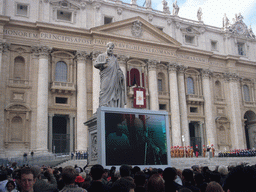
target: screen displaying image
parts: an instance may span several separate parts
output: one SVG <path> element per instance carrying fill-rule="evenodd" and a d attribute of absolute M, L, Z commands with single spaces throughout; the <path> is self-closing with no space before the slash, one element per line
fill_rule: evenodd
<path fill-rule="evenodd" d="M 110 113 L 106 112 L 105 115 L 105 135 L 106 157 L 106 166 L 127 164 L 134 165 L 167 165 L 167 153 L 166 130 L 166 121 L 164 115 L 148 115 L 130 114 Z"/>

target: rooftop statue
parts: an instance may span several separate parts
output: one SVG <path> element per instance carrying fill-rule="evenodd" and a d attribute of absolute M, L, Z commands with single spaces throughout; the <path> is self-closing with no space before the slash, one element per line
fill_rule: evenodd
<path fill-rule="evenodd" d="M 179 7 L 177 3 L 177 0 L 173 3 L 173 15 L 178 16 L 179 11 Z"/>
<path fill-rule="evenodd" d="M 198 21 L 202 21 L 202 17 L 203 13 L 202 12 L 202 8 L 200 6 L 197 12 L 197 15 Z"/>
<path fill-rule="evenodd" d="M 166 0 L 164 0 L 162 1 L 163 7 L 163 12 L 170 13 L 168 4 Z"/>
<path fill-rule="evenodd" d="M 137 0 L 131 0 L 131 4 L 134 5 L 138 4 L 137 3 Z"/>
<path fill-rule="evenodd" d="M 147 8 L 151 8 L 151 0 L 146 0 L 145 3 L 145 7 Z"/>
<path fill-rule="evenodd" d="M 226 15 L 226 14 L 225 12 L 223 19 L 223 26 L 226 30 L 230 25 L 229 20 Z"/>
<path fill-rule="evenodd" d="M 119 66 L 117 59 L 113 54 L 114 45 L 112 42 L 108 42 L 110 43 L 107 43 L 107 50 L 105 53 L 101 54 L 96 58 L 96 62 L 94 66 L 96 68 L 100 70 L 100 91 L 99 102 L 99 106 L 114 107 L 116 107 L 123 108 L 126 103 L 124 77 L 124 75 L 122 71 Z"/>

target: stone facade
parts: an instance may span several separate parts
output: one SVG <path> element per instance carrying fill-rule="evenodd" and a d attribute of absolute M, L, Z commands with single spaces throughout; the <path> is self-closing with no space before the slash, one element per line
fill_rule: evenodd
<path fill-rule="evenodd" d="M 89 145 L 87 128 L 83 123 L 95 113 L 99 103 L 98 99 L 99 91 L 99 72 L 93 66 L 96 56 L 105 51 L 106 45 L 111 40 L 115 45 L 114 53 L 118 57 L 120 66 L 126 76 L 127 108 L 133 108 L 134 95 L 133 88 L 138 86 L 146 89 L 147 110 L 167 110 L 170 115 L 170 137 L 171 145 L 203 145 L 213 144 L 217 151 L 238 148 L 251 148 L 256 147 L 256 96 L 255 92 L 256 62 L 256 40 L 252 30 L 245 25 L 242 15 L 238 15 L 233 24 L 227 23 L 221 28 L 206 25 L 201 21 L 194 21 L 182 18 L 175 14 L 171 14 L 165 1 L 163 12 L 154 10 L 150 7 L 139 7 L 134 0 L 130 5 L 119 0 L 20 0 L 0 0 L 0 147 L 0 157 L 17 156 L 32 150 L 37 153 L 85 151 Z M 180 139 L 184 136 L 185 140 Z"/>

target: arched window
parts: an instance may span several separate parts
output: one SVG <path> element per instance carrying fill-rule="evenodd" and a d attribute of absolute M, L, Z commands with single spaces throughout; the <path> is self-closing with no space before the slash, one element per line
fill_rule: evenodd
<path fill-rule="evenodd" d="M 25 59 L 23 57 L 19 56 L 20 57 L 16 57 L 14 61 L 14 79 L 23 80 L 25 79 Z"/>
<path fill-rule="evenodd" d="M 130 82 L 131 86 L 135 85 L 136 83 L 137 86 L 141 86 L 140 83 L 140 73 L 138 69 L 134 68 L 133 67 L 130 71 Z"/>
<path fill-rule="evenodd" d="M 187 79 L 187 94 L 195 94 L 194 89 L 194 83 L 193 78 L 189 77 Z"/>
<path fill-rule="evenodd" d="M 55 81 L 60 82 L 67 82 L 67 64 L 65 62 L 61 61 L 60 61 L 56 63 L 55 76 Z"/>
<path fill-rule="evenodd" d="M 221 85 L 220 81 L 217 80 L 215 83 L 215 94 L 216 98 L 222 98 L 222 94 Z"/>
<path fill-rule="evenodd" d="M 246 101 L 250 101 L 249 87 L 246 85 L 244 85 L 243 87 L 244 97 L 245 102 Z"/>
<path fill-rule="evenodd" d="M 165 75 L 161 72 L 159 73 L 158 74 L 158 91 L 160 92 L 165 91 Z"/>
<path fill-rule="evenodd" d="M 22 130 L 23 132 L 22 118 L 20 116 L 16 116 L 12 119 L 11 124 L 12 124 L 11 129 L 11 140 L 16 141 L 22 141 Z"/>

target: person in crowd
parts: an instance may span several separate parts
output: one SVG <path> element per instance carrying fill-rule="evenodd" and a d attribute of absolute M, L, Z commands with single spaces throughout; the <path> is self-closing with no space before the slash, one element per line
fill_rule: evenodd
<path fill-rule="evenodd" d="M 256 171 L 255 166 L 245 166 L 241 165 L 234 167 L 229 173 L 227 176 L 227 177 L 223 186 L 224 191 L 233 192 L 254 192 L 255 190 L 255 185 Z"/>
<path fill-rule="evenodd" d="M 195 173 L 194 178 L 195 182 L 195 186 L 199 188 L 201 192 L 205 192 L 207 186 L 207 182 L 206 184 L 204 177 L 202 173 Z"/>
<path fill-rule="evenodd" d="M 6 191 L 9 192 L 17 192 L 19 191 L 15 189 L 16 187 L 15 182 L 13 180 L 9 180 L 6 185 Z"/>
<path fill-rule="evenodd" d="M 135 183 L 130 181 L 131 180 L 124 179 L 126 178 L 122 178 L 118 180 L 113 184 L 113 185 L 110 191 L 111 192 L 134 192 L 135 187 Z"/>
<path fill-rule="evenodd" d="M 224 192 L 224 191 L 220 184 L 214 181 L 213 181 L 209 183 L 206 188 L 205 192 Z"/>
<path fill-rule="evenodd" d="M 34 171 L 34 172 L 36 179 L 36 181 L 34 185 L 34 192 L 52 192 L 57 190 L 57 181 L 53 174 L 53 169 L 49 168 L 42 168 L 42 169 L 38 166 L 34 166 L 30 168 Z M 45 178 L 49 181 L 47 183 L 43 178 L 42 180 L 42 176 L 47 177 Z"/>
<path fill-rule="evenodd" d="M 75 184 L 75 181 L 77 177 L 78 176 L 76 171 L 73 167 L 69 166 L 68 166 L 64 168 L 62 172 L 62 177 L 64 184 L 65 182 L 65 187 L 59 192 L 87 192 L 86 190 L 82 188 Z"/>
<path fill-rule="evenodd" d="M 120 170 L 120 176 L 123 178 L 133 179 L 131 177 L 131 166 L 124 164 L 125 165 L 121 165 Z"/>
<path fill-rule="evenodd" d="M 33 187 L 36 181 L 36 177 L 34 171 L 30 168 L 24 167 L 26 168 L 22 168 L 20 172 L 20 177 L 19 182 L 21 189 L 20 191 L 23 192 L 34 192 Z"/>
<path fill-rule="evenodd" d="M 163 178 L 165 182 L 165 191 L 168 192 L 176 192 L 176 190 L 178 190 L 181 186 L 181 185 L 175 182 L 176 176 L 177 178 L 177 173 L 175 168 L 167 167 L 166 169 L 165 167 L 163 174 Z"/>
<path fill-rule="evenodd" d="M 102 182 L 102 178 L 104 171 L 104 169 L 102 165 L 98 164 L 94 165 L 93 165 L 91 169 L 90 174 L 92 178 L 92 181 L 90 185 L 87 189 L 88 192 L 107 192 L 111 189 L 110 188 L 108 185 L 104 185 Z"/>
<path fill-rule="evenodd" d="M 104 169 L 104 172 L 102 178 L 102 183 L 106 185 L 108 184 L 108 180 L 106 179 L 108 179 L 109 171 L 108 169 Z"/>
<path fill-rule="evenodd" d="M 136 172 L 134 177 L 134 181 L 136 185 L 135 192 L 145 192 L 146 190 L 145 186 L 146 182 L 146 176 L 144 172 L 140 171 L 138 172 Z"/>
<path fill-rule="evenodd" d="M 219 166 L 218 168 L 218 172 L 219 172 L 221 177 L 220 182 L 221 187 L 224 183 L 226 179 L 228 172 L 228 168 L 225 166 Z"/>
<path fill-rule="evenodd" d="M 158 174 L 153 174 L 149 179 L 147 184 L 146 191 L 149 192 L 163 192 L 165 191 L 165 187 L 163 178 Z"/>
<path fill-rule="evenodd" d="M 199 188 L 195 187 L 193 175 L 193 171 L 189 169 L 184 169 L 182 172 L 182 174 L 183 186 L 190 189 L 191 191 L 195 192 L 199 192 L 200 190 Z"/>
<path fill-rule="evenodd" d="M 79 186 L 80 187 L 82 187 L 82 185 L 85 180 L 82 176 L 78 175 L 75 180 L 75 184 Z"/>

